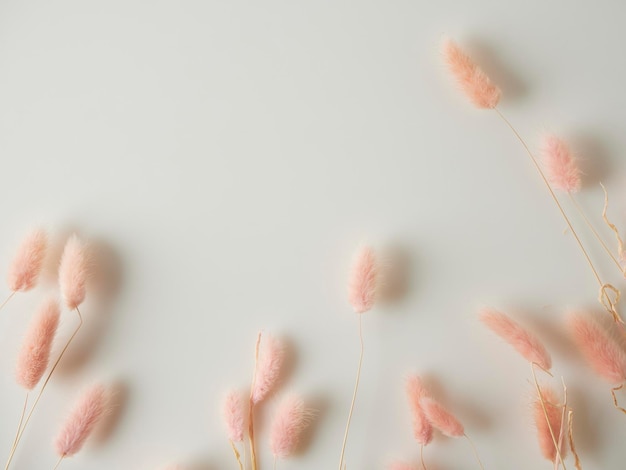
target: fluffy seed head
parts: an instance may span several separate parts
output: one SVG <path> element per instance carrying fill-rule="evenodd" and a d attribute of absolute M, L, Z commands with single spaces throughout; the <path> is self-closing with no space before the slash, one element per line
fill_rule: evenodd
<path fill-rule="evenodd" d="M 543 456 L 552 462 L 556 459 L 557 453 L 544 412 L 541 402 L 537 396 L 533 404 L 533 416 L 537 431 L 539 445 Z M 549 422 L 555 437 L 558 441 L 561 430 L 562 406 L 558 406 L 558 398 L 555 392 L 550 388 L 546 387 L 542 387 L 542 394 L 544 401 Z M 564 431 L 559 447 L 561 455 L 564 459 L 568 447 L 562 444 L 566 433 Z"/>
<path fill-rule="evenodd" d="M 16 376 L 17 383 L 28 390 L 32 390 L 40 380 L 48 365 L 52 345 L 57 329 L 59 323 L 60 311 L 58 303 L 55 299 L 50 299 L 44 303 L 31 323 L 26 334 L 17 359 Z"/>
<path fill-rule="evenodd" d="M 98 423 L 108 411 L 108 397 L 105 388 L 99 384 L 88 389 L 80 398 L 66 420 L 57 437 L 55 443 L 55 447 L 57 454 L 61 457 L 67 457 L 72 456 L 80 450 Z"/>
<path fill-rule="evenodd" d="M 542 368 L 546 370 L 550 370 L 552 366 L 551 357 L 543 345 L 537 338 L 522 327 L 505 314 L 492 309 L 484 309 L 480 315 L 481 321 L 490 329 L 512 346 L 529 362 L 538 364 Z"/>
<path fill-rule="evenodd" d="M 555 189 L 571 193 L 579 191 L 581 186 L 581 171 L 566 142 L 554 135 L 547 135 L 544 139 L 542 152 L 545 167 L 550 183 Z"/>
<path fill-rule="evenodd" d="M 478 108 L 489 109 L 495 108 L 499 102 L 501 94 L 499 88 L 494 85 L 489 78 L 465 53 L 454 41 L 448 39 L 444 42 L 443 49 L 443 53 L 450 71 L 460 86 L 461 89 L 473 104 Z"/>
<path fill-rule="evenodd" d="M 59 269 L 59 281 L 62 294 L 68 308 L 73 311 L 76 308 L 84 301 L 86 293 L 86 286 L 89 273 L 89 256 L 87 244 L 76 235 L 72 235 L 66 243 L 62 256 Z"/>
<path fill-rule="evenodd" d="M 571 314 L 568 319 L 568 325 L 571 336 L 584 357 L 597 374 L 612 384 L 621 384 L 626 382 L 626 355 L 615 338 L 603 327 L 595 320 L 588 315 L 580 314 Z"/>
<path fill-rule="evenodd" d="M 424 412 L 422 404 L 422 399 L 426 398 L 428 395 L 420 377 L 413 374 L 407 378 L 405 387 L 410 409 L 412 414 L 413 432 L 414 436 L 418 443 L 425 445 L 429 444 L 432 440 L 433 436 L 433 429 Z"/>
<path fill-rule="evenodd" d="M 36 284 L 42 269 L 48 245 L 48 238 L 46 232 L 42 230 L 36 230 L 27 235 L 23 240 L 16 253 L 10 266 L 7 279 L 9 288 L 12 292 L 23 291 L 27 291 L 33 288 Z"/>
<path fill-rule="evenodd" d="M 377 265 L 375 253 L 371 247 L 363 246 L 357 253 L 353 265 L 349 283 L 349 301 L 356 313 L 364 313 L 372 308 L 376 300 L 378 274 L 379 270 Z"/>
<path fill-rule="evenodd" d="M 431 424 L 445 435 L 451 437 L 460 437 L 464 435 L 464 427 L 458 420 L 439 403 L 429 398 L 422 399 L 422 403 L 424 412 L 428 420 Z"/>
<path fill-rule="evenodd" d="M 228 393 L 224 402 L 223 413 L 229 439 L 234 442 L 242 442 L 244 437 L 245 417 L 245 406 L 241 394 L 237 391 L 232 390 Z"/>
<path fill-rule="evenodd" d="M 256 367 L 256 373 L 251 395 L 252 401 L 255 404 L 263 400 L 275 387 L 280 377 L 281 370 L 284 360 L 284 346 L 282 342 L 270 335 L 267 335 L 261 340 L 258 361 Z"/>
<path fill-rule="evenodd" d="M 307 409 L 302 399 L 293 395 L 285 398 L 277 407 L 270 430 L 270 446 L 272 454 L 277 458 L 282 459 L 286 458 L 292 455 L 296 450 L 303 431 L 309 424 L 313 414 L 311 410 Z"/>

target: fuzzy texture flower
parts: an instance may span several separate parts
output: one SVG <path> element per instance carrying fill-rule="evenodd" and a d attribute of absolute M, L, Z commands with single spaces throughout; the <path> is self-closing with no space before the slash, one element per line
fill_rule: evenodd
<path fill-rule="evenodd" d="M 239 392 L 233 390 L 228 393 L 224 402 L 223 413 L 229 439 L 234 442 L 242 442 L 244 437 L 245 417 L 245 411 L 244 401 Z"/>
<path fill-rule="evenodd" d="M 378 276 L 379 272 L 374 251 L 369 246 L 364 246 L 357 252 L 353 266 L 349 282 L 349 301 L 356 313 L 364 313 L 368 311 L 373 307 L 376 300 Z"/>
<path fill-rule="evenodd" d="M 272 453 L 276 458 L 283 459 L 292 455 L 295 451 L 301 438 L 302 432 L 309 424 L 313 414 L 311 410 L 307 409 L 302 399 L 294 395 L 284 398 L 277 408 L 270 429 L 270 448 Z"/>
<path fill-rule="evenodd" d="M 72 235 L 66 243 L 61 260 L 59 270 L 59 281 L 62 294 L 67 306 L 70 310 L 74 310 L 84 301 L 86 293 L 86 286 L 89 273 L 89 257 L 87 244 L 76 235 Z"/>
<path fill-rule="evenodd" d="M 15 255 L 10 266 L 8 274 L 8 286 L 12 292 L 27 291 L 33 288 L 36 284 L 42 269 L 48 245 L 48 238 L 46 232 L 42 230 L 35 230 L 24 238 Z"/>
<path fill-rule="evenodd" d="M 581 352 L 596 373 L 612 384 L 621 384 L 626 382 L 626 355 L 615 338 L 605 329 L 593 319 L 586 315 L 580 314 L 572 314 L 568 319 L 568 325 L 571 336 Z"/>
<path fill-rule="evenodd" d="M 476 107 L 484 109 L 493 109 L 498 105 L 501 94 L 499 88 L 494 85 L 489 78 L 463 51 L 454 41 L 447 39 L 444 43 L 443 48 L 443 52 L 445 59 L 452 74 L 465 94 Z"/>
<path fill-rule="evenodd" d="M 537 430 L 538 441 L 543 456 L 550 461 L 554 462 L 557 456 L 557 452 L 550 431 L 541 402 L 538 397 L 533 404 L 533 411 L 534 419 Z M 551 388 L 545 387 L 542 391 L 548 419 L 556 440 L 558 440 L 561 431 L 562 407 L 558 405 L 558 399 L 556 394 Z M 564 459 L 566 455 L 567 446 L 563 445 L 564 438 L 566 433 L 564 432 L 559 446 L 561 455 Z"/>
<path fill-rule="evenodd" d="M 542 153 L 545 167 L 550 183 L 555 189 L 571 193 L 579 191 L 581 187 L 581 171 L 566 142 L 554 135 L 549 135 L 544 138 Z"/>
<path fill-rule="evenodd" d="M 414 470 L 417 468 L 416 467 L 407 463 L 399 461 L 394 461 L 387 465 L 387 470 Z"/>
<path fill-rule="evenodd" d="M 26 334 L 17 360 L 16 375 L 17 383 L 28 390 L 32 390 L 40 380 L 48 366 L 51 348 L 57 329 L 59 323 L 60 313 L 58 302 L 54 299 L 50 299 L 41 306 L 38 313 L 31 323 Z"/>
<path fill-rule="evenodd" d="M 422 403 L 424 412 L 428 420 L 431 424 L 445 435 L 451 437 L 460 437 L 464 436 L 464 427 L 458 420 L 439 403 L 429 398 L 422 399 Z"/>
<path fill-rule="evenodd" d="M 426 417 L 421 401 L 428 396 L 425 388 L 419 376 L 414 375 L 407 378 L 405 387 L 410 409 L 412 414 L 413 432 L 414 436 L 418 443 L 425 445 L 429 444 L 432 440 L 433 436 L 433 429 L 431 424 Z"/>
<path fill-rule="evenodd" d="M 84 392 L 68 417 L 56 438 L 55 447 L 57 454 L 61 457 L 67 457 L 72 456 L 80 450 L 98 423 L 108 411 L 108 396 L 105 388 L 101 385 L 95 385 Z"/>
<path fill-rule="evenodd" d="M 541 342 L 534 336 L 506 315 L 493 309 L 484 309 L 480 315 L 480 319 L 485 325 L 517 350 L 529 362 L 538 364 L 542 369 L 550 370 L 552 366 L 551 357 Z"/>
<path fill-rule="evenodd" d="M 284 360 L 284 346 L 279 340 L 270 335 L 266 335 L 261 343 L 260 348 L 258 361 L 256 367 L 256 373 L 252 390 L 251 396 L 253 404 L 260 402 L 274 389 L 280 377 L 281 370 Z"/>

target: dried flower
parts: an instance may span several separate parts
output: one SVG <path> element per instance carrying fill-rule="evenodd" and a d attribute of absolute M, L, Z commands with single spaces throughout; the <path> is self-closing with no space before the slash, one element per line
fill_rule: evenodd
<path fill-rule="evenodd" d="M 48 238 L 46 232 L 42 230 L 35 230 L 26 236 L 19 247 L 9 269 L 8 278 L 8 286 L 12 292 L 27 291 L 35 287 L 43 266 L 48 244 Z"/>
<path fill-rule="evenodd" d="M 353 266 L 349 283 L 349 301 L 356 313 L 364 313 L 370 310 L 376 301 L 378 270 L 374 251 L 369 246 L 364 246 L 357 252 Z"/>

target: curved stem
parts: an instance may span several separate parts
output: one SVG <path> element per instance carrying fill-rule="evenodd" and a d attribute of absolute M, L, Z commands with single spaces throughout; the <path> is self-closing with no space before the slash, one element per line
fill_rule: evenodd
<path fill-rule="evenodd" d="M 575 465 L 577 470 L 582 470 L 582 465 L 576 449 L 573 437 L 573 410 L 569 410 L 568 417 L 568 432 L 569 442 L 570 448 L 575 459 Z"/>
<path fill-rule="evenodd" d="M 577 201 L 573 194 L 571 192 L 567 194 L 581 217 L 592 232 L 596 239 L 601 245 L 607 254 L 612 260 L 622 275 L 624 274 L 623 268 L 621 266 L 619 262 L 606 243 L 590 221 L 583 209 Z"/>
<path fill-rule="evenodd" d="M 423 470 L 427 470 L 424 459 L 424 444 L 421 444 L 420 449 L 420 459 Z"/>
<path fill-rule="evenodd" d="M 360 379 L 364 349 L 364 345 L 362 331 L 362 315 L 358 313 L 359 323 L 359 330 L 360 352 L 354 389 L 345 431 L 343 441 L 339 465 L 339 470 L 343 470 L 345 452 L 349 431 L 351 421 L 357 395 Z"/>
<path fill-rule="evenodd" d="M 243 465 L 241 461 L 240 454 L 235 444 L 232 440 L 229 440 L 232 449 L 236 459 L 238 463 L 239 469 L 242 470 L 244 469 Z"/>
<path fill-rule="evenodd" d="M 563 470 L 566 469 L 564 461 L 561 452 L 561 446 L 557 442 L 554 431 L 550 422 L 544 398 L 539 385 L 538 382 L 535 371 L 535 366 L 541 367 L 535 363 L 531 361 L 531 371 L 538 396 L 551 437 L 557 454 L 558 459 L 563 467 Z"/>
<path fill-rule="evenodd" d="M 25 398 L 17 429 L 16 432 L 13 443 L 12 442 L 11 452 L 13 452 L 16 447 L 18 438 L 20 433 L 26 412 L 27 407 L 29 398 L 29 394 L 27 391 Z"/>
<path fill-rule="evenodd" d="M 505 116 L 496 108 L 493 109 L 501 119 L 508 127 L 523 146 L 531 161 L 536 169 L 549 192 L 561 215 L 565 221 L 593 274 L 600 287 L 600 295 L 606 299 L 607 303 L 601 302 L 606 309 L 616 318 L 619 318 L 614 304 L 608 296 L 605 289 L 605 284 L 602 280 L 582 242 L 575 230 L 569 218 L 566 214 L 539 163 L 524 140 L 515 128 Z"/>
<path fill-rule="evenodd" d="M 10 454 L 4 470 L 8 470 L 20 441 L 41 398 L 53 374 L 70 345 L 83 325 L 83 319 L 78 306 L 75 310 L 77 314 L 80 322 L 64 346 L 62 350 L 47 376 L 27 416 L 23 426 L 17 437 L 15 445 Z M 60 464 L 60 460 L 57 465 Z"/>
<path fill-rule="evenodd" d="M 616 409 L 620 410 L 622 413 L 626 414 L 626 409 L 623 409 L 625 408 L 619 406 L 616 394 L 615 392 L 620 390 L 624 387 L 624 383 L 620 385 L 611 389 L 611 393 L 613 398 L 613 402 Z"/>
<path fill-rule="evenodd" d="M 464 437 L 467 439 L 471 446 L 476 459 L 481 469 L 484 470 L 484 467 L 482 463 L 476 448 L 473 442 L 466 433 L 465 435 L 464 433 Z"/>

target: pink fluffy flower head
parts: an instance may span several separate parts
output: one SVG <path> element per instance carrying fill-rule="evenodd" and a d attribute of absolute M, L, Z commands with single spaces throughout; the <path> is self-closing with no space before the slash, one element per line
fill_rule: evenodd
<path fill-rule="evenodd" d="M 253 404 L 260 402 L 274 389 L 280 377 L 282 366 L 284 362 L 284 346 L 282 342 L 270 335 L 265 335 L 261 342 L 255 377 L 252 389 L 251 397 Z"/>
<path fill-rule="evenodd" d="M 102 385 L 95 385 L 84 392 L 69 415 L 56 438 L 55 447 L 57 454 L 61 457 L 70 457 L 77 453 L 83 446 L 85 442 L 95 428 L 98 423 L 106 414 L 108 410 L 108 395 L 105 389 Z"/>
<path fill-rule="evenodd" d="M 40 380 L 48 366 L 51 348 L 57 329 L 59 323 L 60 313 L 58 302 L 54 299 L 50 299 L 43 304 L 28 329 L 18 356 L 16 371 L 16 379 L 19 385 L 28 390 L 32 390 Z"/>
<path fill-rule="evenodd" d="M 544 139 L 542 152 L 544 163 L 550 183 L 555 189 L 570 193 L 578 192 L 581 186 L 581 171 L 566 142 L 554 135 L 547 135 Z"/>
<path fill-rule="evenodd" d="M 561 431 L 562 407 L 558 405 L 558 399 L 556 393 L 550 388 L 542 387 L 542 393 L 548 418 L 548 422 L 541 402 L 537 396 L 533 404 L 533 413 L 534 421 L 536 426 L 539 445 L 543 456 L 550 461 L 554 462 L 557 456 L 557 452 L 550 431 L 551 426 L 555 439 L 559 438 Z M 563 445 L 563 440 L 559 444 L 560 455 L 564 458 L 566 454 L 567 447 Z M 566 433 L 564 432 L 562 437 L 564 438 Z M 549 420 L 550 428 L 548 425 Z"/>
<path fill-rule="evenodd" d="M 376 300 L 378 275 L 379 270 L 378 268 L 375 254 L 372 248 L 364 245 L 357 253 L 353 265 L 349 283 L 349 301 L 356 313 L 364 313 L 368 311 L 373 307 Z"/>
<path fill-rule="evenodd" d="M 88 248 L 87 244 L 76 235 L 72 235 L 66 243 L 61 259 L 59 270 L 59 281 L 62 294 L 67 306 L 70 310 L 74 310 L 84 301 L 86 293 L 86 288 L 89 272 L 90 265 Z"/>
<path fill-rule="evenodd" d="M 246 412 L 244 402 L 240 393 L 233 390 L 228 393 L 224 402 L 223 413 L 229 439 L 233 442 L 241 442 L 244 438 L 245 416 Z"/>
<path fill-rule="evenodd" d="M 283 399 L 276 409 L 270 430 L 270 446 L 272 454 L 277 458 L 282 459 L 289 457 L 295 452 L 300 441 L 303 430 L 307 427 L 311 420 L 313 414 L 311 410 L 307 409 L 302 399 L 294 394 Z"/>
<path fill-rule="evenodd" d="M 36 284 L 42 269 L 48 245 L 48 238 L 46 232 L 42 230 L 36 230 L 27 235 L 23 240 L 16 253 L 9 268 L 8 277 L 8 286 L 12 292 L 27 291 L 33 288 Z"/>
<path fill-rule="evenodd" d="M 533 335 L 518 324 L 505 314 L 489 308 L 482 310 L 480 317 L 481 321 L 490 329 L 513 347 L 529 362 L 537 364 L 545 370 L 550 370 L 552 366 L 552 362 L 551 357 L 541 342 Z"/>
<path fill-rule="evenodd" d="M 494 85 L 489 78 L 471 59 L 453 40 L 446 39 L 443 46 L 443 53 L 449 69 L 464 93 L 475 106 L 482 109 L 493 109 L 498 105 L 501 94 L 499 88 Z"/>
<path fill-rule="evenodd" d="M 615 338 L 603 327 L 595 320 L 588 315 L 580 314 L 571 314 L 568 319 L 569 330 L 573 340 L 587 361 L 597 374 L 612 384 L 621 384 L 626 382 L 626 355 Z"/>
<path fill-rule="evenodd" d="M 422 404 L 422 400 L 428 396 L 427 392 L 419 376 L 413 375 L 407 378 L 405 388 L 412 416 L 413 431 L 414 437 L 419 444 L 426 445 L 432 441 L 433 435 L 433 429 L 431 424 L 426 417 Z"/>
<path fill-rule="evenodd" d="M 448 411 L 439 403 L 429 398 L 422 399 L 422 403 L 424 412 L 428 420 L 431 424 L 445 435 L 451 437 L 461 437 L 465 434 L 463 425 Z"/>

